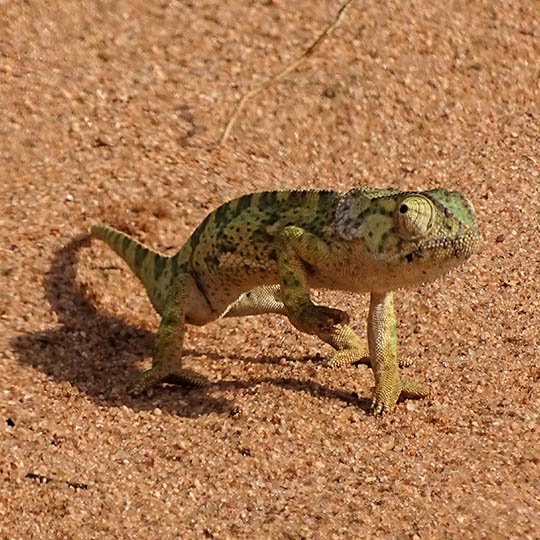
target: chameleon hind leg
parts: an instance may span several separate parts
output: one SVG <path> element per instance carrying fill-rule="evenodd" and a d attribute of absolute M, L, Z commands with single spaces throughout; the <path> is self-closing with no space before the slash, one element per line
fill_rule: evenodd
<path fill-rule="evenodd" d="M 153 354 L 152 368 L 141 373 L 136 379 L 130 388 L 130 392 L 135 395 L 142 393 L 160 383 L 165 382 L 195 386 L 202 386 L 206 383 L 206 379 L 194 371 L 184 368 L 181 361 L 185 331 L 186 312 L 190 298 L 195 291 L 197 286 L 195 280 L 187 272 L 177 276 L 171 286 L 162 314 L 162 319 L 157 334 Z"/>
<path fill-rule="evenodd" d="M 365 361 L 366 353 L 369 352 L 369 362 L 374 371 L 375 381 L 375 390 L 371 407 L 378 413 L 393 410 L 399 397 L 403 392 L 404 397 L 425 397 L 429 392 L 426 386 L 405 380 L 400 377 L 397 356 L 396 324 L 392 292 L 381 294 L 372 293 L 368 324 L 368 348 L 346 323 L 347 315 L 342 311 L 314 304 L 311 299 L 307 273 L 305 263 L 315 267 L 330 258 L 329 248 L 324 241 L 296 226 L 284 228 L 277 240 L 277 256 L 281 285 L 281 294 L 291 322 L 296 328 L 303 332 L 316 335 L 336 349 L 333 360 L 336 365 Z"/>

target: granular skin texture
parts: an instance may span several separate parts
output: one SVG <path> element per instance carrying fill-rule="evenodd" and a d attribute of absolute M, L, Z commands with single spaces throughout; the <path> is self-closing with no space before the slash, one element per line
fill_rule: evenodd
<path fill-rule="evenodd" d="M 304 190 L 270 191 L 247 194 L 224 204 L 206 217 L 176 254 L 170 257 L 152 250 L 125 233 L 105 225 L 94 225 L 91 230 L 92 236 L 105 242 L 124 260 L 142 283 L 153 306 L 162 317 L 155 341 L 151 368 L 141 373 L 132 384 L 131 393 L 137 395 L 165 382 L 204 387 L 206 381 L 199 374 L 182 366 L 183 343 L 187 324 L 205 325 L 222 317 L 241 317 L 266 314 L 285 314 L 297 330 L 318 337 L 335 349 L 327 365 L 333 368 L 367 361 L 373 370 L 376 382 L 371 406 L 376 414 L 393 411 L 400 397 L 424 398 L 430 394 L 427 386 L 403 378 L 399 372 L 395 310 L 393 296 L 394 289 L 415 286 L 434 280 L 468 259 L 481 239 L 472 204 L 463 195 L 440 188 L 420 193 L 357 187 L 345 193 L 333 190 Z M 313 303 L 311 287 L 371 293 L 368 320 L 368 342 L 364 344 L 347 324 L 349 317 L 346 312 Z"/>
<path fill-rule="evenodd" d="M 539 181 L 540 114 L 538 8 L 535 2 L 353 2 L 322 44 L 284 77 L 246 100 L 225 141 L 216 146 L 239 99 L 304 54 L 335 18 L 343 4 L 332 2 L 217 2 L 120 2 L 80 3 L 3 2 L 0 6 L 0 236 L 0 538 L 433 539 L 456 538 L 537 539 L 540 513 L 539 414 L 540 410 Z M 247 193 L 301 189 L 347 191 L 358 186 L 422 193 L 440 186 L 464 194 L 474 205 L 483 240 L 471 260 L 430 284 L 394 291 L 398 354 L 407 378 L 428 382 L 431 392 L 427 399 L 400 401 L 392 414 L 372 415 L 373 374 L 365 364 L 324 367 L 333 349 L 315 337 L 299 333 L 282 314 L 220 319 L 202 327 L 190 324 L 185 336 L 182 366 L 208 379 L 204 389 L 164 384 L 132 397 L 128 389 L 136 374 L 149 368 L 160 318 L 126 265 L 105 245 L 88 239 L 93 224 L 106 223 L 171 257 L 212 210 Z M 313 302 L 347 312 L 352 333 L 369 337 L 369 307 L 363 295 L 313 290 Z"/>

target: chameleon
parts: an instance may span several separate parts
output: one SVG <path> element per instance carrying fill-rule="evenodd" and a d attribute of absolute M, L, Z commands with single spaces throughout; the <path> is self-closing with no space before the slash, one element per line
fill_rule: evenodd
<path fill-rule="evenodd" d="M 181 365 L 186 324 L 203 325 L 220 318 L 276 313 L 285 315 L 297 330 L 318 337 L 333 347 L 333 352 L 325 364 L 331 367 L 362 363 L 372 366 L 375 382 L 371 407 L 375 415 L 393 411 L 399 398 L 423 398 L 429 395 L 428 385 L 401 377 L 400 368 L 409 363 L 398 358 L 394 290 L 417 286 L 434 280 L 468 259 L 482 240 L 473 205 L 463 194 L 441 188 L 417 192 L 354 186 L 349 191 L 327 190 L 297 190 L 269 191 L 247 194 L 222 205 L 204 219 L 177 253 L 171 256 L 154 251 L 128 235 L 107 225 L 92 226 L 91 235 L 106 242 L 127 264 L 143 284 L 154 308 L 162 316 L 154 346 L 151 368 L 139 374 L 129 391 L 136 396 L 161 383 L 204 385 L 205 377 Z M 312 288 L 371 293 L 367 322 L 367 343 L 359 337 L 349 325 L 349 315 L 344 311 L 317 304 L 311 297 Z"/>

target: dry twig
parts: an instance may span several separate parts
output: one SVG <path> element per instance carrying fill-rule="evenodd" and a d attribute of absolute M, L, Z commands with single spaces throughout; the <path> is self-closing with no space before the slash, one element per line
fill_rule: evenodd
<path fill-rule="evenodd" d="M 345 13 L 354 0 L 347 0 L 340 8 L 333 22 L 324 29 L 324 30 L 310 46 L 305 51 L 302 55 L 288 64 L 278 73 L 266 81 L 252 89 L 242 96 L 228 120 L 221 136 L 215 146 L 218 147 L 225 143 L 238 117 L 246 102 L 255 95 L 277 83 L 298 66 L 302 62 L 313 54 L 321 45 L 328 36 L 338 27 L 342 20 Z"/>

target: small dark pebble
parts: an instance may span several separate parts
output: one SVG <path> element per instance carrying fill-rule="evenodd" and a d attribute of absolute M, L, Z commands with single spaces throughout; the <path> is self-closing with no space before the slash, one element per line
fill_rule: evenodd
<path fill-rule="evenodd" d="M 241 409 L 238 407 L 236 407 L 232 409 L 229 414 L 230 417 L 235 417 L 240 415 L 241 413 Z"/>
<path fill-rule="evenodd" d="M 42 483 L 57 482 L 63 482 L 68 486 L 77 489 L 85 489 L 83 490 L 89 489 L 88 484 L 78 483 L 80 482 L 74 482 L 66 480 L 59 480 L 34 473 L 26 473 L 25 478 L 37 480 Z"/>

